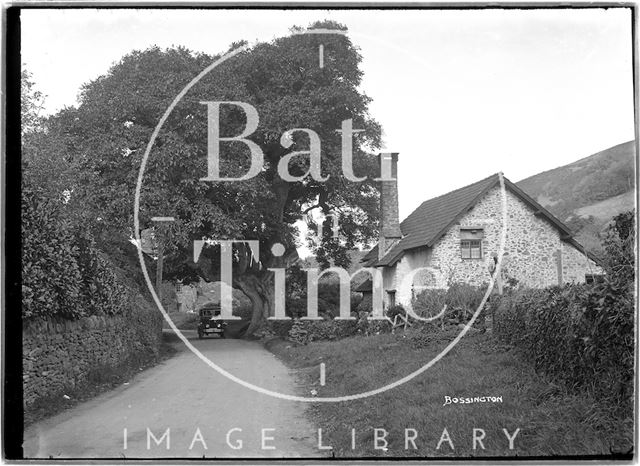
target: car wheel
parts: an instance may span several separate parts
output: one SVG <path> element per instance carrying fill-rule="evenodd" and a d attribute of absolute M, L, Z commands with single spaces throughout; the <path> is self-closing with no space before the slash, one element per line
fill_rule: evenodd
<path fill-rule="evenodd" d="M 198 331 L 198 339 L 203 339 L 203 333 L 200 331 Z"/>
<path fill-rule="evenodd" d="M 225 338 L 225 334 L 223 333 L 221 333 L 220 336 L 221 339 L 224 339 Z"/>

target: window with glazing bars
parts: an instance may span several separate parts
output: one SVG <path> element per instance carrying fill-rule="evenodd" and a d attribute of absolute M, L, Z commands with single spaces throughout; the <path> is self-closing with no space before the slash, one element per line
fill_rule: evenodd
<path fill-rule="evenodd" d="M 481 240 L 461 240 L 461 255 L 462 259 L 482 259 L 482 244 Z"/>

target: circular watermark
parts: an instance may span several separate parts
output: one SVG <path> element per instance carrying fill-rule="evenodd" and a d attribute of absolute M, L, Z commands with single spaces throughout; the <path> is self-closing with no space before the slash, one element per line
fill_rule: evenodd
<path fill-rule="evenodd" d="M 192 353 L 202 360 L 205 364 L 230 380 L 259 393 L 273 397 L 290 401 L 321 403 L 341 402 L 361 399 L 380 394 L 399 386 L 413 379 L 426 371 L 448 354 L 466 334 L 475 322 L 481 312 L 494 288 L 496 278 L 500 273 L 506 240 L 507 226 L 507 202 L 505 186 L 503 175 L 499 172 L 502 212 L 502 228 L 495 272 L 491 275 L 487 289 L 479 305 L 471 318 L 460 332 L 441 352 L 420 368 L 401 378 L 379 388 L 351 395 L 332 397 L 306 397 L 282 393 L 264 388 L 237 377 L 212 361 L 195 347 L 176 326 L 163 306 L 154 287 L 145 264 L 142 248 L 138 247 L 138 256 L 145 281 L 156 305 L 172 330 Z M 189 91 L 194 86 L 205 76 L 218 66 L 242 52 L 249 49 L 249 44 L 237 48 L 221 57 L 206 68 L 190 81 L 174 99 L 164 113 L 156 126 L 148 143 L 140 165 L 136 186 L 134 204 L 134 233 L 137 244 L 141 245 L 139 214 L 140 199 L 144 174 L 148 159 L 159 133 L 174 108 Z M 345 31 L 330 29 L 313 29 L 302 31 L 296 31 L 291 35 L 316 34 L 333 34 L 346 35 Z M 275 254 L 282 251 L 271 251 Z"/>

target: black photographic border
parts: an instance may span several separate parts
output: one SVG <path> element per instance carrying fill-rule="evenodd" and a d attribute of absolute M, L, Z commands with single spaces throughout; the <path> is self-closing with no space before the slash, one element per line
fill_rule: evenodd
<path fill-rule="evenodd" d="M 16 3 L 3 10 L 5 46 L 3 50 L 5 110 L 2 129 L 4 158 L 2 181 L 4 188 L 4 199 L 2 203 L 3 251 L 1 266 L 4 288 L 1 300 L 2 352 L 2 461 L 17 464 L 51 463 L 78 464 L 121 464 L 127 462 L 150 464 L 182 464 L 200 462 L 223 464 L 257 464 L 349 462 L 354 464 L 371 463 L 381 464 L 399 461 L 441 463 L 461 462 L 475 464 L 535 462 L 555 463 L 630 462 L 638 459 L 634 451 L 622 454 L 600 455 L 504 457 L 443 457 L 387 458 L 373 457 L 351 458 L 304 458 L 292 459 L 272 458 L 224 459 L 156 458 L 151 460 L 130 458 L 107 458 L 59 460 L 24 459 L 22 447 L 24 422 L 22 383 L 22 319 L 19 310 L 21 306 L 21 145 L 20 126 L 21 34 L 20 15 L 23 10 L 36 9 L 128 9 L 173 10 L 205 9 L 268 10 L 282 9 L 291 10 L 472 10 L 496 9 L 517 10 L 562 9 L 629 9 L 631 13 L 632 63 L 634 102 L 636 181 L 640 164 L 639 150 L 638 85 L 637 79 L 638 53 L 636 32 L 638 5 L 628 2 L 547 2 L 481 3 L 471 2 L 457 3 L 437 2 L 433 3 L 413 2 L 396 3 L 386 2 L 238 2 L 164 3 L 142 2 L 117 3 L 100 1 L 71 3 L 38 1 L 26 3 Z M 634 433 L 637 450 L 639 390 L 635 384 Z M 637 381 L 638 369 L 638 317 L 636 304 L 636 352 L 635 375 Z M 636 301 L 639 295 L 638 276 L 636 272 Z M 636 186 L 636 206 L 640 205 L 640 200 Z M 636 233 L 636 251 L 640 251 L 640 244 Z M 636 232 L 638 232 L 638 215 L 636 215 Z"/>

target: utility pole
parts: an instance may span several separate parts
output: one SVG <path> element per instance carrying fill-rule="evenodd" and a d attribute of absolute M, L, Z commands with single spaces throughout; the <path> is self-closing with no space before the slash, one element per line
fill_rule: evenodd
<path fill-rule="evenodd" d="M 163 270 L 164 248 L 164 238 L 161 238 L 162 235 L 157 235 L 161 237 L 157 239 L 157 252 L 156 275 L 156 293 L 160 302 L 162 299 L 162 288 Z"/>
<path fill-rule="evenodd" d="M 156 267 L 156 293 L 159 300 L 162 300 L 163 269 L 166 244 L 169 235 L 167 233 L 166 226 L 162 223 L 161 223 L 154 226 L 154 241 L 157 258 Z"/>

